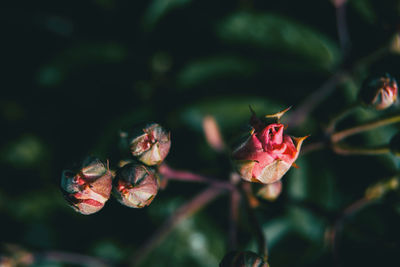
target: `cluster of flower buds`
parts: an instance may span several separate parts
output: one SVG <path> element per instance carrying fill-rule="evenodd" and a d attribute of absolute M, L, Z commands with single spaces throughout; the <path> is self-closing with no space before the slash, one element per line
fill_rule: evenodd
<path fill-rule="evenodd" d="M 269 267 L 268 263 L 265 262 L 262 257 L 258 256 L 255 252 L 247 251 L 243 252 L 235 251 L 227 254 L 226 254 L 222 260 L 219 265 L 221 267 L 256 267 L 254 266 L 261 267 Z"/>
<path fill-rule="evenodd" d="M 109 198 L 112 191 L 119 202 L 129 207 L 140 208 L 144 207 L 150 204 L 158 192 L 159 186 L 159 179 L 155 167 L 163 162 L 169 151 L 171 145 L 170 134 L 158 124 L 153 123 L 133 133 L 129 138 L 129 150 L 134 159 L 130 159 L 117 170 L 115 176 L 103 162 L 96 158 L 87 158 L 77 171 L 66 170 L 62 172 L 61 186 L 64 196 L 71 206 L 77 211 L 83 214 L 91 214 L 100 210 Z"/>
<path fill-rule="evenodd" d="M 170 133 L 158 124 L 151 123 L 134 131 L 131 135 L 126 135 L 125 138 L 127 138 L 130 152 L 135 161 L 129 161 L 117 171 L 116 177 L 114 182 L 113 193 L 119 202 L 129 207 L 140 208 L 147 206 L 152 202 L 158 191 L 160 183 L 156 172 L 153 167 L 161 164 L 169 153 L 171 144 Z"/>
<path fill-rule="evenodd" d="M 398 88 L 396 80 L 388 74 L 383 75 L 385 76 L 377 77 L 372 77 L 365 80 L 361 88 L 359 96 L 360 99 L 363 104 L 369 107 L 371 107 L 377 110 L 382 110 L 386 109 L 396 102 L 398 93 Z"/>
<path fill-rule="evenodd" d="M 281 117 L 288 109 L 272 115 L 265 116 L 268 118 L 277 118 L 277 123 L 267 124 L 253 114 L 250 121 L 252 128 L 251 134 L 246 141 L 234 150 L 233 155 L 233 159 L 242 178 L 247 181 L 267 184 L 271 184 L 279 181 L 282 177 L 289 169 L 293 165 L 299 154 L 302 143 L 306 137 L 297 138 L 284 134 L 285 126 L 279 122 Z"/>
<path fill-rule="evenodd" d="M 98 159 L 90 157 L 85 160 L 77 171 L 67 170 L 62 172 L 61 187 L 65 198 L 74 209 L 79 212 L 86 215 L 94 213 L 98 211 L 103 207 L 110 196 L 112 185 L 112 180 L 113 176 L 108 166 Z"/>

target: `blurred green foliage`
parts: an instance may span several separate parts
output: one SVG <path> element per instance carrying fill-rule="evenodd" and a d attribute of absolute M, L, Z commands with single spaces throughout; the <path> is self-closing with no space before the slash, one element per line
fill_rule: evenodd
<path fill-rule="evenodd" d="M 119 158 L 118 133 L 140 122 L 156 121 L 172 131 L 172 148 L 167 160 L 172 166 L 227 179 L 231 170 L 228 163 L 209 148 L 201 131 L 202 118 L 207 114 L 215 117 L 228 143 L 232 143 L 246 131 L 250 105 L 259 115 L 273 113 L 289 106 L 296 107 L 313 92 L 339 68 L 345 68 L 388 44 L 399 27 L 400 1 L 349 0 L 347 8 L 347 23 L 352 47 L 348 55 L 342 53 L 337 35 L 335 9 L 329 0 L 296 1 L 222 0 L 160 0 L 138 1 L 116 0 L 68 1 L 21 1 L 8 2 L 1 10 L 3 76 L 1 80 L 0 119 L 2 134 L 0 141 L 0 219 L 1 223 L 0 242 L 17 244 L 29 250 L 41 252 L 52 250 L 68 251 L 100 257 L 117 264 L 125 264 L 128 259 L 178 206 L 198 193 L 204 186 L 174 182 L 158 195 L 150 207 L 139 210 L 122 207 L 112 198 L 99 213 L 89 216 L 78 215 L 66 205 L 59 190 L 61 170 L 91 153 L 110 159 L 113 165 Z M 399 161 L 391 156 L 338 156 L 327 149 L 303 156 L 298 162 L 300 169 L 292 169 L 283 179 L 283 193 L 275 203 L 263 202 L 255 212 L 269 241 L 271 266 L 334 266 L 333 256 L 324 242 L 328 228 L 347 205 L 362 197 L 367 186 L 397 172 Z M 228 198 L 224 195 L 194 216 L 182 222 L 161 245 L 154 250 L 142 266 L 216 266 L 227 250 L 229 215 Z M 342 266 L 397 266 L 400 243 L 400 196 L 396 191 L 354 216 L 344 226 L 339 249 Z M 382 71 L 400 79 L 400 55 L 385 54 L 369 65 L 358 69 L 309 115 L 306 122 L 295 129 L 288 128 L 289 133 L 298 136 L 312 134 L 309 143 L 321 136 L 321 128 L 333 114 L 354 101 L 363 78 L 372 73 Z M 353 143 L 386 144 L 399 127 L 392 126 L 350 139 Z M 239 218 L 239 249 L 256 251 L 246 215 L 241 211 Z M 370 111 L 357 111 L 338 126 L 342 128 L 380 115 Z"/>

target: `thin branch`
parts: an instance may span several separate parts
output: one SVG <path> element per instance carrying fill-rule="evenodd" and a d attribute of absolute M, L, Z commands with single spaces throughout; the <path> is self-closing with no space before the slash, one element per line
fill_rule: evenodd
<path fill-rule="evenodd" d="M 350 45 L 350 39 L 348 31 L 346 16 L 346 10 L 347 0 L 335 0 L 333 1 L 336 11 L 336 16 L 338 35 L 341 48 L 342 52 L 343 55 L 347 55 L 349 51 Z"/>
<path fill-rule="evenodd" d="M 188 171 L 176 170 L 171 168 L 166 164 L 164 164 L 159 167 L 159 173 L 162 175 L 164 179 L 169 180 L 173 180 L 189 182 L 193 182 L 204 183 L 209 184 L 215 187 L 223 188 L 229 190 L 235 190 L 234 186 L 230 183 L 227 181 L 223 181 L 205 176 L 199 175 Z"/>
<path fill-rule="evenodd" d="M 346 72 L 342 71 L 338 71 L 333 75 L 320 87 L 308 96 L 290 115 L 289 119 L 287 124 L 292 127 L 296 127 L 302 124 L 312 111 L 327 97 L 333 92 L 337 85 L 343 81 L 347 76 Z"/>
<path fill-rule="evenodd" d="M 400 122 L 400 115 L 395 115 L 387 118 L 376 120 L 362 124 L 343 130 L 332 134 L 331 139 L 332 142 L 335 143 L 343 139 L 356 134 L 377 128 L 383 126 Z"/>
<path fill-rule="evenodd" d="M 305 155 L 312 152 L 316 151 L 321 150 L 327 147 L 327 146 L 326 142 L 322 141 L 315 141 L 317 142 L 309 143 L 307 144 L 303 146 L 303 147 L 300 151 L 300 155 L 304 156 Z"/>
<path fill-rule="evenodd" d="M 329 122 L 325 130 L 326 134 L 328 135 L 332 134 L 335 130 L 336 124 L 341 120 L 360 107 L 360 103 L 361 102 L 357 101 L 347 107 L 346 107 L 333 117 Z"/>
<path fill-rule="evenodd" d="M 257 244 L 258 249 L 258 253 L 263 256 L 264 260 L 268 260 L 268 249 L 267 240 L 264 234 L 260 224 L 254 212 L 254 210 L 251 206 L 249 197 L 244 197 L 245 202 L 245 206 L 249 221 L 252 226 L 253 233 L 255 236 Z M 241 183 L 242 187 L 242 192 L 244 189 L 245 183 Z M 242 194 L 242 195 L 246 196 L 246 194 L 243 191 Z"/>
<path fill-rule="evenodd" d="M 180 207 L 167 219 L 155 233 L 151 236 L 149 240 L 144 243 L 141 247 L 133 256 L 131 259 L 131 266 L 139 266 L 142 261 L 147 257 L 152 250 L 158 246 L 177 225 L 182 221 L 198 211 L 199 210 L 213 200 L 222 193 L 225 191 L 221 188 L 211 186 L 200 193 L 191 200 Z"/>
<path fill-rule="evenodd" d="M 350 146 L 337 143 L 334 143 L 332 146 L 333 151 L 338 154 L 343 155 L 378 155 L 390 153 L 390 149 L 388 145 L 385 145 L 377 147 L 372 148 L 360 147 L 352 147 Z"/>
<path fill-rule="evenodd" d="M 339 255 L 338 251 L 339 243 L 339 239 L 345 220 L 354 215 L 369 204 L 372 204 L 371 200 L 368 199 L 364 197 L 356 201 L 351 204 L 346 208 L 344 210 L 341 216 L 334 223 L 329 235 L 329 241 L 332 252 L 336 265 L 338 265 L 339 261 Z"/>
<path fill-rule="evenodd" d="M 231 192 L 230 197 L 230 212 L 229 216 L 230 220 L 229 237 L 229 250 L 233 251 L 237 249 L 237 243 L 238 245 L 237 236 L 237 228 L 239 213 L 239 206 L 241 197 L 238 191 L 236 190 L 235 190 Z"/>

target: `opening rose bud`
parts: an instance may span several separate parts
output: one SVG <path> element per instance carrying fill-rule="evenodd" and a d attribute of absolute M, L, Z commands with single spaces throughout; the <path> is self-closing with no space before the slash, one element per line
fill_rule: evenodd
<path fill-rule="evenodd" d="M 284 125 L 279 123 L 273 123 L 261 128 L 260 119 L 254 125 L 255 117 L 254 114 L 251 120 L 254 129 L 249 138 L 237 148 L 233 151 L 233 158 L 241 177 L 250 182 L 257 182 L 267 184 L 273 183 L 281 179 L 282 177 L 289 169 L 293 165 L 299 154 L 302 143 L 306 137 L 298 138 L 294 138 L 284 134 Z"/>
<path fill-rule="evenodd" d="M 391 106 L 397 99 L 398 91 L 397 81 L 388 74 L 385 75 L 385 76 L 377 78 L 376 77 L 367 79 L 363 84 L 359 95 L 361 102 L 365 105 L 373 108 L 377 110 L 383 110 Z"/>
<path fill-rule="evenodd" d="M 66 170 L 62 172 L 61 187 L 65 198 L 74 209 L 79 212 L 86 215 L 94 213 L 101 209 L 110 196 L 112 185 L 112 174 L 108 167 L 103 162 L 96 158 L 91 158 L 86 159 L 82 164 L 81 168 L 77 171 Z"/>
<path fill-rule="evenodd" d="M 250 251 L 246 251 L 242 252 L 238 251 L 234 251 L 225 255 L 219 265 L 221 267 L 251 267 L 255 266 L 262 267 L 269 267 L 268 263 L 265 262 L 263 258 L 259 256 L 255 253 Z"/>
<path fill-rule="evenodd" d="M 148 125 L 142 129 L 136 134 L 131 138 L 130 144 L 130 148 L 131 154 L 143 163 L 149 166 L 158 165 L 165 159 L 169 152 L 171 144 L 170 137 L 170 133 L 163 128 L 159 125 L 155 123 Z"/>
<path fill-rule="evenodd" d="M 135 208 L 142 208 L 149 205 L 153 200 L 157 193 L 159 188 L 159 178 L 152 169 L 141 164 L 135 163 L 130 163 L 125 165 L 117 171 L 116 177 L 114 183 L 113 192 L 118 201 L 124 205 Z"/>

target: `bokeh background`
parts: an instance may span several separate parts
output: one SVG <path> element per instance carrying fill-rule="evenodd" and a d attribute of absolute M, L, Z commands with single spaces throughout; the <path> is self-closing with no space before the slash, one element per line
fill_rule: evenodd
<path fill-rule="evenodd" d="M 354 101 L 363 79 L 372 73 L 387 72 L 400 79 L 400 58 L 396 51 L 379 53 L 390 44 L 399 28 L 400 1 L 349 0 L 346 8 L 347 30 L 351 46 L 340 47 L 335 6 L 328 0 L 295 1 L 225 0 L 157 0 L 139 1 L 117 0 L 64 1 L 11 1 L 0 8 L 2 70 L 0 108 L 1 137 L 0 142 L 0 242 L 16 244 L 32 252 L 63 251 L 98 257 L 122 266 L 174 210 L 203 189 L 205 185 L 171 182 L 147 209 L 129 209 L 111 199 L 99 213 L 89 216 L 77 215 L 63 200 L 59 187 L 61 170 L 89 155 L 97 155 L 115 164 L 120 158 L 118 147 L 119 132 L 141 122 L 157 121 L 172 131 L 172 148 L 167 160 L 171 166 L 227 179 L 231 170 L 228 159 L 215 153 L 207 144 L 202 131 L 202 118 L 207 114 L 215 117 L 228 143 L 232 144 L 247 128 L 250 104 L 259 115 L 276 112 L 289 106 L 297 107 L 339 70 L 349 71 L 351 77 L 333 86 L 332 93 L 307 115 L 305 121 L 296 127 L 288 128 L 289 133 L 300 136 L 312 134 L 308 142 L 313 142 L 322 136 L 322 127 L 333 114 Z M 326 240 L 326 231 L 347 205 L 362 197 L 368 186 L 396 173 L 399 162 L 392 156 L 339 156 L 326 149 L 308 154 L 298 160 L 299 169 L 292 169 L 283 179 L 284 190 L 279 199 L 273 203 L 263 201 L 256 214 L 269 241 L 271 266 L 334 266 L 335 262 Z M 399 266 L 400 238 L 400 199 L 398 193 L 392 192 L 347 220 L 340 238 L 339 257 L 341 266 Z M 180 224 L 151 254 L 142 266 L 217 266 L 228 248 L 229 198 L 225 195 Z M 380 144 L 388 142 L 398 128 L 393 126 L 351 139 L 356 144 Z M 245 213 L 241 212 L 239 224 L 240 249 L 256 251 L 255 243 Z M 342 123 L 344 127 L 381 115 L 369 110 L 359 110 Z M 59 262 L 41 260 L 34 266 L 70 266 Z M 371 55 L 373 60 L 362 61 L 354 70 L 354 64 Z M 396 112 L 396 107 L 387 112 Z"/>

